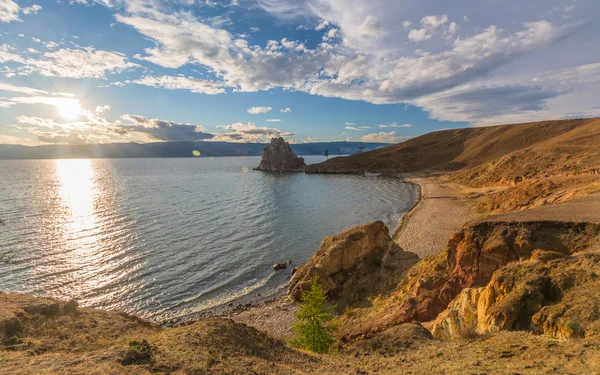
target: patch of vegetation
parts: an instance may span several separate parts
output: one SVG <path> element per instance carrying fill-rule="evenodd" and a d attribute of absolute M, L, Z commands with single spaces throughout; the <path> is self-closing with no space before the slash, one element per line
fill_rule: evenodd
<path fill-rule="evenodd" d="M 290 342 L 292 346 L 299 348 L 308 350 L 319 353 L 328 353 L 331 345 L 336 341 L 332 334 L 336 327 L 330 322 L 334 319 L 335 306 L 328 301 L 322 287 L 318 281 L 318 277 L 316 275 L 312 280 L 310 288 L 302 293 L 302 303 L 299 304 L 299 309 L 294 315 L 297 321 L 294 325 L 296 335 Z"/>
<path fill-rule="evenodd" d="M 153 350 L 150 344 L 145 340 L 133 340 L 129 342 L 128 349 L 122 362 L 123 365 L 129 365 L 137 363 L 142 363 L 147 362 L 151 360 L 153 356 Z"/>
<path fill-rule="evenodd" d="M 13 337 L 9 337 L 3 340 L 3 345 L 8 346 L 13 346 L 21 343 L 21 341 L 18 336 L 11 336 Z"/>

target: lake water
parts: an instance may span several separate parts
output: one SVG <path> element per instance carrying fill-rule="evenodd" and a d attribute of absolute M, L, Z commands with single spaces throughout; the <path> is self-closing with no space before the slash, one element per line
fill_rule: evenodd
<path fill-rule="evenodd" d="M 141 159 L 95 159 L 12 161 L 0 161 L 0 219 L 4 221 L 0 226 L 0 291 L 50 296 L 62 299 L 76 298 L 82 305 L 121 310 L 158 321 L 192 318 L 200 312 L 271 295 L 282 290 L 291 269 L 276 272 L 271 269 L 274 263 L 292 260 L 293 265 L 299 265 L 315 253 L 323 237 L 369 221 L 382 220 L 391 226 L 413 205 L 417 193 L 413 186 L 395 178 L 330 175 L 278 174 L 252 171 L 259 163 L 259 157 L 228 157 L 224 158 Z M 323 157 L 306 157 L 308 163 L 320 162 Z"/>

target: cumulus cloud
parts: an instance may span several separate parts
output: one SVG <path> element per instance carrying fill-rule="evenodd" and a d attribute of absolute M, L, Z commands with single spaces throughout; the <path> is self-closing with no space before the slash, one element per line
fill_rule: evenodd
<path fill-rule="evenodd" d="M 172 121 L 157 119 L 150 119 L 144 116 L 138 115 L 128 115 L 121 116 L 122 119 L 129 123 L 121 126 L 121 129 L 130 132 L 134 132 L 146 134 L 152 139 L 162 141 L 188 141 L 207 140 L 213 138 L 213 134 L 203 132 L 205 128 L 199 125 L 177 123 Z"/>
<path fill-rule="evenodd" d="M 141 62 L 150 62 L 165 68 L 177 69 L 185 65 L 198 65 L 216 77 L 214 81 L 178 76 L 146 75 L 128 82 L 169 89 L 182 89 L 209 94 L 223 93 L 228 89 L 249 92 L 279 87 L 323 96 L 366 101 L 377 104 L 410 103 L 429 111 L 432 117 L 446 120 L 467 121 L 476 124 L 498 121 L 509 113 L 524 116 L 540 113 L 564 116 L 570 113 L 558 99 L 571 97 L 581 114 L 585 109 L 581 100 L 574 101 L 578 92 L 584 90 L 600 93 L 600 89 L 589 78 L 595 71 L 593 65 L 600 55 L 592 49 L 584 46 L 599 30 L 591 16 L 599 7 L 591 2 L 566 9 L 560 0 L 534 0 L 535 5 L 527 6 L 515 0 L 507 0 L 508 4 L 470 3 L 468 9 L 461 9 L 461 5 L 436 0 L 428 7 L 412 6 L 392 0 L 258 0 L 258 5 L 275 16 L 289 21 L 298 20 L 322 33 L 317 44 L 289 39 L 273 40 L 261 45 L 251 44 L 253 39 L 229 31 L 225 18 L 199 18 L 190 11 L 191 2 L 76 0 L 81 2 L 102 4 L 116 10 L 115 21 L 129 26 L 149 40 L 151 45 L 134 58 Z M 26 74 L 36 71 L 46 75 L 101 78 L 138 66 L 116 52 L 102 51 L 114 55 L 90 58 L 96 64 L 107 60 L 109 67 L 82 69 L 84 57 L 74 54 L 94 55 L 93 51 L 80 48 L 57 50 L 65 55 L 54 56 L 47 52 L 32 57 L 4 44 L 0 49 L 0 62 L 13 62 L 23 67 L 6 74 Z M 565 38 L 585 32 L 588 38 L 581 39 L 586 53 L 576 53 L 579 44 L 559 45 Z M 491 15 L 484 20 L 470 21 L 464 14 L 480 14 L 484 11 Z M 1 8 L 0 21 L 13 17 L 16 11 Z M 563 80 L 539 74 L 544 71 L 561 72 Z M 509 7 L 515 11 L 509 21 L 501 11 Z M 584 21 L 578 24 L 567 21 L 575 14 Z M 16 4 L 13 0 L 3 0 L 3 4 Z M 414 43 L 402 43 L 405 36 Z M 0 106 L 12 105 L 3 99 Z M 573 55 L 586 57 L 575 61 Z M 78 61 L 72 66 L 64 61 Z M 528 58 L 538 59 L 528 64 Z M 516 104 L 515 97 L 524 102 Z"/>
<path fill-rule="evenodd" d="M 18 18 L 20 8 L 18 4 L 12 0 L 0 0 L 0 22 L 7 23 L 14 21 L 19 21 L 19 16 Z"/>
<path fill-rule="evenodd" d="M 373 133 L 362 136 L 360 139 L 361 142 L 387 143 L 399 143 L 408 139 L 409 137 L 397 135 L 396 131 L 391 131 L 389 132 L 385 132 Z"/>
<path fill-rule="evenodd" d="M 284 109 L 280 109 L 280 112 L 284 113 L 288 113 L 291 112 L 291 108 L 282 108 Z"/>
<path fill-rule="evenodd" d="M 37 14 L 42 8 L 42 7 L 36 4 L 33 5 L 29 7 L 23 8 L 21 10 L 23 14 Z"/>
<path fill-rule="evenodd" d="M 226 130 L 223 132 L 214 134 L 214 140 L 233 142 L 245 142 L 264 143 L 275 137 L 290 137 L 296 134 L 289 132 L 285 132 L 275 128 L 259 127 L 255 124 L 250 122 L 246 124 L 238 122 L 234 124 L 221 126 L 217 126 L 218 129 Z"/>
<path fill-rule="evenodd" d="M 246 111 L 250 114 L 264 114 L 270 112 L 272 109 L 272 107 L 253 107 L 251 108 L 250 108 Z"/>
<path fill-rule="evenodd" d="M 97 50 L 92 47 L 88 47 L 79 49 L 72 49 L 68 48 L 44 53 L 35 57 L 25 58 L 16 53 L 14 48 L 3 46 L 0 49 L 0 62 L 15 62 L 22 65 L 20 72 L 27 74 L 35 71 L 46 76 L 52 76 L 72 78 L 105 78 L 106 74 L 120 73 L 126 70 L 139 67 L 139 65 L 129 62 L 126 55 L 116 52 Z"/>
<path fill-rule="evenodd" d="M 225 89 L 219 84 L 213 81 L 193 78 L 194 77 L 174 76 L 168 76 L 164 75 L 159 77 L 147 76 L 131 81 L 127 81 L 127 83 L 132 83 L 149 86 L 157 88 L 163 88 L 171 90 L 183 89 L 188 90 L 194 93 L 213 94 L 220 94 L 225 92 Z"/>

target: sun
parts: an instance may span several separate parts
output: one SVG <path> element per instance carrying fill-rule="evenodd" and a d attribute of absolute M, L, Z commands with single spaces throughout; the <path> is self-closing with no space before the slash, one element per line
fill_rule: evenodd
<path fill-rule="evenodd" d="M 69 101 L 64 101 L 57 105 L 57 110 L 58 114 L 66 120 L 74 120 L 80 116 L 82 109 L 78 101 L 74 100 L 67 100 Z"/>

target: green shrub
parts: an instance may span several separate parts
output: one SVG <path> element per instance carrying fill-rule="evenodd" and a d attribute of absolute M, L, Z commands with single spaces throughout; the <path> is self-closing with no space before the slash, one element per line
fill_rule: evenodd
<path fill-rule="evenodd" d="M 297 321 L 294 325 L 295 336 L 290 342 L 294 347 L 310 350 L 319 353 L 327 353 L 335 340 L 332 334 L 335 328 L 333 324 L 330 323 L 334 317 L 335 306 L 328 301 L 322 288 L 318 281 L 318 277 L 316 275 L 312 280 L 310 289 L 302 293 L 302 301 L 299 305 L 299 309 L 294 315 Z"/>
<path fill-rule="evenodd" d="M 127 365 L 137 363 L 150 361 L 152 358 L 152 348 L 149 343 L 145 340 L 133 340 L 129 342 L 128 349 L 122 362 L 122 364 Z"/>

